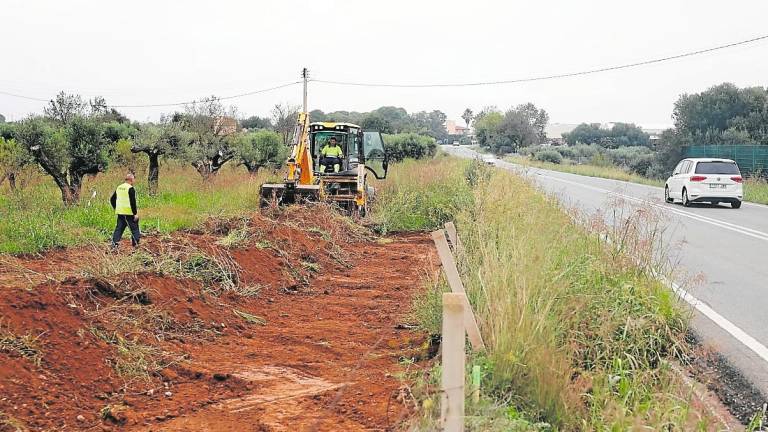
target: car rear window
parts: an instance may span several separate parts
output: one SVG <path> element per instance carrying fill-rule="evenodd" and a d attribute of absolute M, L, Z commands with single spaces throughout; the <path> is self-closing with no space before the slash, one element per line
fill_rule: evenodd
<path fill-rule="evenodd" d="M 729 162 L 699 162 L 696 167 L 695 174 L 740 174 L 739 168 L 735 163 Z"/>

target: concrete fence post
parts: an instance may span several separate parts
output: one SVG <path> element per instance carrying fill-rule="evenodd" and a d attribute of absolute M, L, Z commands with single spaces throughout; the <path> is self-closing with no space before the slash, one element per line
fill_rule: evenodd
<path fill-rule="evenodd" d="M 464 397 L 465 347 L 464 308 L 466 296 L 462 293 L 443 293 L 442 344 L 442 373 L 441 422 L 444 432 L 464 432 Z"/>

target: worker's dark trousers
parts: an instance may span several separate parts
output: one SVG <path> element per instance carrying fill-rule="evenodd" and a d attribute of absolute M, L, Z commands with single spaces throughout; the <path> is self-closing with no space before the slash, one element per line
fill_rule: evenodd
<path fill-rule="evenodd" d="M 141 234 L 139 228 L 138 221 L 134 220 L 134 215 L 118 215 L 116 226 L 112 238 L 112 245 L 116 247 L 118 243 L 119 243 L 126 228 L 129 227 L 131 232 L 131 242 L 134 247 L 138 246 Z"/>
<path fill-rule="evenodd" d="M 335 157 L 323 157 L 321 160 L 321 165 L 323 166 L 322 173 L 329 172 L 334 172 L 334 165 L 338 165 L 341 170 L 342 162 L 341 158 Z"/>

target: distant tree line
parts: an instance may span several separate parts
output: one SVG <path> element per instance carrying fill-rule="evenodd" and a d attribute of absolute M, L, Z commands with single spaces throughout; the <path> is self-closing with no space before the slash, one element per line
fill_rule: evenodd
<path fill-rule="evenodd" d="M 448 135 L 445 124 L 447 117 L 443 112 L 438 110 L 409 113 L 403 108 L 391 106 L 384 106 L 370 112 L 338 111 L 326 113 L 320 110 L 314 110 L 310 112 L 310 120 L 315 121 L 325 121 L 346 122 L 360 125 L 363 129 L 372 130 L 377 130 L 385 134 L 413 133 L 432 137 L 436 140 L 446 140 Z"/>

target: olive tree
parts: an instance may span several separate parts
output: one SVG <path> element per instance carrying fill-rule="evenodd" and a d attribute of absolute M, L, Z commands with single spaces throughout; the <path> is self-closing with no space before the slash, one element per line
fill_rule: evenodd
<path fill-rule="evenodd" d="M 134 138 L 134 142 L 131 148 L 131 153 L 145 153 L 149 160 L 148 175 L 149 195 L 156 195 L 158 191 L 159 179 L 160 157 L 167 156 L 176 155 L 184 145 L 190 142 L 190 134 L 183 130 L 181 123 L 172 121 L 169 117 L 162 117 L 160 122 L 156 124 L 149 123 L 142 126 Z"/>
<path fill-rule="evenodd" d="M 17 139 L 30 153 L 34 159 L 53 179 L 61 191 L 63 202 L 69 206 L 78 202 L 83 178 L 86 174 L 95 174 L 105 171 L 108 164 L 110 142 L 105 135 L 103 125 L 94 119 L 77 115 L 67 118 L 67 124 L 59 124 L 60 121 L 38 117 L 31 117 L 19 123 L 16 132 Z"/>
<path fill-rule="evenodd" d="M 236 118 L 236 111 L 233 107 L 225 108 L 217 97 L 214 96 L 186 105 L 185 114 L 176 116 L 182 123 L 184 130 L 190 134 L 190 143 L 184 148 L 184 156 L 205 180 L 216 174 L 222 166 L 236 156 L 233 146 L 233 139 L 237 133 L 238 129 Z"/>
<path fill-rule="evenodd" d="M 257 173 L 260 168 L 267 167 L 276 167 L 285 162 L 289 155 L 289 148 L 283 144 L 280 134 L 276 132 L 268 130 L 260 130 L 239 136 L 236 141 L 236 151 L 241 164 L 245 166 L 251 174 Z"/>

